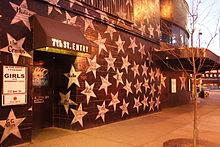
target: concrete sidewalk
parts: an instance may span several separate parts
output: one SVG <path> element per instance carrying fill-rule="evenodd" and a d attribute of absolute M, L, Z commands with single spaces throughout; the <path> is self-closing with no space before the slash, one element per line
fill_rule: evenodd
<path fill-rule="evenodd" d="M 50 128 L 46 129 L 42 132 L 38 132 L 33 138 L 33 142 L 28 144 L 18 145 L 24 147 L 72 147 L 70 146 L 79 147 L 163 147 L 163 143 L 167 141 L 172 139 L 185 138 L 191 139 L 192 137 L 193 106 L 191 105 L 178 106 L 180 107 L 170 108 L 164 109 L 160 112 L 131 119 L 114 123 L 80 131 L 74 131 L 62 129 L 54 128 Z M 198 116 L 199 120 L 198 124 L 199 126 L 199 139 L 205 141 L 209 143 L 214 143 L 209 147 L 219 147 L 220 145 L 220 92 L 211 92 L 209 98 L 201 100 L 199 106 L 199 112 Z"/>

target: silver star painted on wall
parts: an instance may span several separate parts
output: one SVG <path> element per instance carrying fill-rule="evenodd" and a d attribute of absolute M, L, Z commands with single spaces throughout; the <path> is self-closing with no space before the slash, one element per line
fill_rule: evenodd
<path fill-rule="evenodd" d="M 149 103 L 150 104 L 149 111 L 150 113 L 151 110 L 154 111 L 154 106 L 155 102 L 152 97 Z"/>
<path fill-rule="evenodd" d="M 28 10 L 27 1 L 25 0 L 23 0 L 21 4 L 19 5 L 17 5 L 11 2 L 9 2 L 10 4 L 16 12 L 16 14 L 13 19 L 12 18 L 11 24 L 14 24 L 20 21 L 22 21 L 26 27 L 30 30 L 31 30 L 30 26 L 29 17 L 30 17 L 35 14 L 33 11 Z M 21 13 L 24 12 L 26 13 Z"/>
<path fill-rule="evenodd" d="M 124 98 L 123 100 L 123 104 L 120 106 L 118 107 L 122 110 L 122 114 L 121 117 L 123 117 L 125 113 L 128 115 L 129 115 L 128 108 L 127 108 L 129 104 L 130 103 L 126 103 Z"/>
<path fill-rule="evenodd" d="M 104 51 L 108 52 L 105 45 L 106 39 L 107 38 L 102 38 L 101 34 L 99 32 L 98 35 L 98 40 L 93 41 L 99 46 L 98 54 L 100 54 L 102 50 L 106 50 Z"/>
<path fill-rule="evenodd" d="M 155 82 L 155 73 L 152 69 L 151 67 L 151 72 L 149 74 L 150 78 L 150 82 L 151 84 L 154 80 Z"/>
<path fill-rule="evenodd" d="M 161 86 L 162 84 L 165 88 L 166 86 L 165 81 L 166 79 L 167 78 L 162 75 L 164 74 L 161 74 Z"/>
<path fill-rule="evenodd" d="M 121 103 L 120 102 L 118 98 L 118 92 L 114 95 L 115 94 L 111 94 L 112 99 L 108 106 L 113 106 L 114 112 L 116 112 L 116 108 L 117 104 Z"/>
<path fill-rule="evenodd" d="M 142 75 L 143 77 L 144 75 L 147 76 L 148 71 L 147 73 L 148 67 L 146 66 L 146 62 L 145 61 L 143 66 L 142 64 L 141 66 L 143 70 Z"/>
<path fill-rule="evenodd" d="M 71 65 L 71 68 L 69 73 L 64 73 L 64 74 L 69 80 L 68 85 L 68 89 L 74 82 L 79 88 L 80 86 L 78 79 L 79 75 L 80 77 L 81 72 L 76 72 L 74 67 L 75 66 Z"/>
<path fill-rule="evenodd" d="M 148 101 L 148 97 L 144 96 L 144 98 L 141 102 L 143 105 L 143 111 L 145 111 L 146 107 L 149 107 Z"/>
<path fill-rule="evenodd" d="M 136 100 L 136 98 L 134 98 L 134 104 L 133 108 L 136 108 L 138 114 L 139 112 L 139 107 L 142 105 L 139 100 L 139 96 Z"/>
<path fill-rule="evenodd" d="M 151 86 L 150 93 L 153 98 L 155 95 L 155 91 L 156 91 L 155 89 L 155 85 L 153 83 Z"/>
<path fill-rule="evenodd" d="M 156 97 L 156 99 L 155 108 L 156 106 L 158 111 L 161 103 L 160 100 L 160 97 Z"/>
<path fill-rule="evenodd" d="M 122 88 L 126 90 L 126 95 L 128 96 L 129 93 L 133 93 L 131 87 L 131 81 L 130 84 L 126 78 L 126 83 L 124 87 Z"/>
<path fill-rule="evenodd" d="M 96 77 L 96 70 L 100 67 L 102 67 L 97 63 L 96 56 L 94 56 L 93 59 L 87 58 L 88 60 L 89 66 L 86 72 L 87 73 L 91 71 L 94 75 L 95 79 Z"/>
<path fill-rule="evenodd" d="M 82 127 L 83 127 L 83 118 L 88 112 L 83 111 L 82 106 L 82 104 L 80 104 L 77 110 L 71 109 L 70 109 L 74 115 L 74 117 L 71 123 L 71 125 L 77 122 L 79 122 Z"/>
<path fill-rule="evenodd" d="M 136 37 L 133 38 L 133 40 L 130 36 L 130 44 L 128 48 L 132 48 L 133 52 L 134 55 L 135 51 L 135 48 L 138 47 L 136 43 L 135 44 Z"/>
<path fill-rule="evenodd" d="M 150 38 L 154 38 L 154 29 L 150 24 L 150 28 L 149 26 L 148 30 L 150 34 L 149 35 Z"/>
<path fill-rule="evenodd" d="M 141 87 L 142 83 L 138 81 L 140 80 L 137 79 L 137 82 L 134 86 L 136 90 L 136 95 L 138 92 L 142 93 Z"/>
<path fill-rule="evenodd" d="M 110 110 L 106 108 L 105 107 L 105 100 L 101 106 L 99 105 L 97 105 L 97 107 L 99 111 L 97 116 L 96 117 L 97 120 L 100 116 L 102 119 L 104 123 L 105 121 L 105 114 Z"/>
<path fill-rule="evenodd" d="M 155 76 L 159 81 L 159 79 L 161 75 L 160 69 L 158 68 L 156 68 L 156 72 Z"/>
<path fill-rule="evenodd" d="M 94 83 L 91 85 L 90 86 L 86 80 L 85 83 L 85 88 L 81 93 L 85 95 L 86 95 L 87 103 L 88 105 L 91 97 L 96 97 L 95 92 L 94 94 L 93 90 L 95 83 Z"/>
<path fill-rule="evenodd" d="M 30 57 L 31 59 L 31 56 L 24 50 L 22 46 L 24 42 L 25 38 L 23 38 L 19 40 L 18 41 L 13 38 L 10 34 L 7 34 L 8 44 L 9 45 L 5 47 L 0 49 L 0 51 L 8 53 L 11 53 L 12 55 L 14 64 L 17 64 L 18 62 L 19 57 L 21 56 Z"/>
<path fill-rule="evenodd" d="M 116 75 L 112 76 L 116 79 L 116 87 L 120 86 L 119 85 L 119 83 L 123 84 L 124 85 L 122 77 L 123 76 L 123 72 L 119 72 L 118 68 L 116 71 Z"/>
<path fill-rule="evenodd" d="M 58 4 L 59 0 L 48 0 L 49 3 L 53 5 L 54 6 L 48 5 L 48 15 L 50 15 L 53 10 L 53 9 L 60 13 L 61 14 L 62 14 L 61 10 L 57 7 L 60 6 Z"/>
<path fill-rule="evenodd" d="M 66 13 L 66 20 L 62 22 L 64 23 L 67 24 L 74 26 L 76 25 L 76 22 L 77 16 L 71 17 L 67 11 Z"/>
<path fill-rule="evenodd" d="M 85 24 L 84 31 L 85 31 L 85 33 L 88 28 L 89 27 L 93 29 L 94 31 L 95 29 L 95 28 L 93 24 L 93 20 L 89 18 L 80 17 L 84 20 Z"/>
<path fill-rule="evenodd" d="M 105 32 L 103 33 L 109 33 L 109 34 L 111 38 L 112 41 L 113 39 L 113 33 L 114 33 L 118 32 L 111 26 L 107 26 L 107 28 Z"/>
<path fill-rule="evenodd" d="M 107 71 L 110 70 L 111 67 L 115 72 L 115 67 L 114 63 L 116 59 L 117 58 L 113 58 L 111 53 L 110 51 L 109 56 L 108 58 L 103 58 L 106 60 L 107 64 Z"/>
<path fill-rule="evenodd" d="M 157 25 L 156 31 L 158 35 L 159 38 L 161 34 L 161 32 L 160 25 Z"/>
<path fill-rule="evenodd" d="M 147 60 L 149 61 L 149 65 L 150 67 L 153 62 L 152 57 L 152 56 L 150 52 L 148 52 L 148 55 Z"/>
<path fill-rule="evenodd" d="M 125 43 L 125 41 L 122 41 L 121 36 L 120 38 L 120 34 L 118 40 L 119 41 L 114 42 L 117 44 L 118 48 L 118 53 L 121 51 L 125 52 L 124 51 L 124 47 L 123 47 Z"/>
<path fill-rule="evenodd" d="M 139 29 L 141 33 L 141 34 L 143 37 L 146 33 L 146 26 L 145 25 L 141 23 L 141 27 Z"/>
<path fill-rule="evenodd" d="M 143 59 L 143 55 L 146 55 L 145 49 L 145 45 L 142 45 L 140 42 L 140 49 L 138 50 L 141 54 L 141 58 Z"/>
<path fill-rule="evenodd" d="M 99 89 L 100 90 L 104 89 L 104 90 L 107 96 L 107 91 L 108 87 L 112 85 L 108 80 L 108 73 L 105 78 L 101 77 L 102 84 Z"/>
<path fill-rule="evenodd" d="M 128 67 L 132 64 L 128 61 L 128 57 L 127 55 L 124 59 L 122 56 L 122 59 L 123 63 L 121 69 L 125 69 L 125 70 L 128 74 Z"/>
<path fill-rule="evenodd" d="M 2 135 L 1 139 L 0 144 L 11 134 L 12 134 L 21 139 L 22 139 L 22 137 L 20 133 L 20 131 L 18 127 L 25 119 L 25 117 L 21 118 L 16 118 L 15 114 L 14 113 L 13 109 L 11 109 L 7 119 L 5 120 L 0 120 L 0 127 L 1 125 L 4 129 L 3 135 Z"/>
<path fill-rule="evenodd" d="M 147 93 L 147 90 L 150 89 L 149 82 L 149 80 L 144 78 L 144 82 L 143 85 L 145 89 L 145 93 Z"/>
<path fill-rule="evenodd" d="M 179 78 L 181 82 L 181 90 L 186 88 L 186 83 L 185 85 L 186 81 L 186 77 L 184 77 L 184 74 L 181 78 L 180 76 Z"/>
<path fill-rule="evenodd" d="M 69 91 L 66 95 L 60 92 L 59 93 L 59 94 L 61 98 L 60 104 L 63 105 L 66 112 L 66 114 L 68 114 L 69 106 L 72 105 L 77 105 L 75 102 L 70 99 L 70 95 L 71 91 Z"/>
<path fill-rule="evenodd" d="M 134 77 L 135 79 L 136 75 L 140 75 L 138 68 L 139 68 L 139 65 L 135 63 L 135 60 L 134 63 L 133 67 L 131 67 L 131 69 L 134 73 Z"/>

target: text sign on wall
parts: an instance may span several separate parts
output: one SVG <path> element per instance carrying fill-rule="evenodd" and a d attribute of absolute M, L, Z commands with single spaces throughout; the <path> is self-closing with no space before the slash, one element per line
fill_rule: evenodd
<path fill-rule="evenodd" d="M 176 93 L 176 79 L 171 79 L 171 93 Z"/>
<path fill-rule="evenodd" d="M 2 106 L 16 105 L 25 104 L 27 103 L 27 67 L 17 66 L 3 66 L 3 89 L 2 102 Z"/>

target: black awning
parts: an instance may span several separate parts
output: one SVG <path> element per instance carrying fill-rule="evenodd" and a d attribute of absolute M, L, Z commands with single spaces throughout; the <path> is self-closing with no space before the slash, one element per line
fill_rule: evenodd
<path fill-rule="evenodd" d="M 58 21 L 52 19 L 37 15 L 34 15 L 31 22 L 32 22 L 33 36 L 33 49 L 40 49 L 45 48 L 44 51 L 49 51 L 48 48 L 53 48 L 53 50 L 65 50 L 69 52 L 73 51 L 76 52 L 90 53 L 91 48 L 91 44 L 89 42 L 85 37 L 78 27 L 65 24 L 62 23 Z"/>
<path fill-rule="evenodd" d="M 162 70 L 167 71 L 175 69 L 178 70 L 182 70 L 190 72 L 193 72 L 192 59 L 192 51 L 194 51 L 195 57 L 195 64 L 198 71 L 199 72 L 203 73 L 203 72 L 215 69 L 220 69 L 220 57 L 209 50 L 204 48 L 174 48 L 170 49 L 162 49 L 157 50 L 157 49 L 153 52 L 154 56 L 155 57 L 157 62 L 160 66 Z"/>

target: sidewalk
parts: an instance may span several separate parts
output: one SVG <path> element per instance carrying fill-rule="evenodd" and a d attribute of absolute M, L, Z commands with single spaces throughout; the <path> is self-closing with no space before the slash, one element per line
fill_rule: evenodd
<path fill-rule="evenodd" d="M 131 119 L 97 127 L 80 131 L 74 131 L 62 129 L 55 128 L 51 128 L 45 129 L 42 133 L 38 132 L 38 136 L 35 135 L 32 143 L 27 144 L 19 145 L 19 147 L 72 147 L 70 146 L 79 147 L 163 147 L 164 142 L 174 139 L 181 140 L 181 138 L 187 139 L 192 139 L 193 106 L 191 105 L 178 106 L 180 107 L 170 108 L 164 109 L 160 112 Z M 220 92 L 211 92 L 209 98 L 201 100 L 201 102 L 199 105 L 198 116 L 199 120 L 198 124 L 199 128 L 199 139 L 208 144 L 212 144 L 207 147 L 219 147 L 220 145 Z"/>

